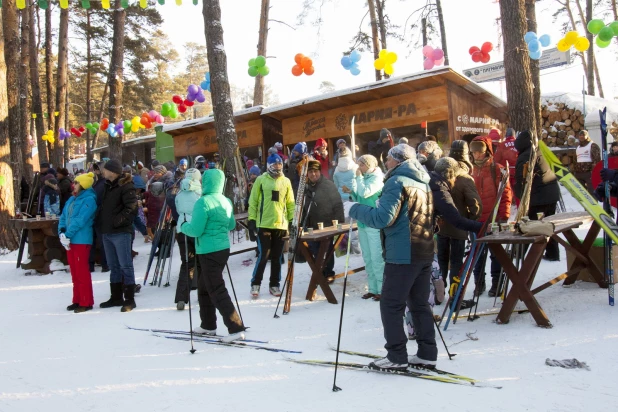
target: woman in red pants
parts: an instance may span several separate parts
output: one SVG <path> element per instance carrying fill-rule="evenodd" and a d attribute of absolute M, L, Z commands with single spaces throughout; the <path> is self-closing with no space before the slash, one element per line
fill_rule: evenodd
<path fill-rule="evenodd" d="M 97 209 L 96 194 L 92 188 L 94 177 L 93 173 L 87 173 L 76 177 L 74 182 L 73 195 L 66 203 L 59 222 L 60 241 L 67 250 L 67 254 L 73 285 L 73 295 L 72 304 L 68 306 L 67 310 L 79 313 L 92 310 L 94 303 L 91 274 L 89 267 L 89 257 L 93 236 L 93 224 Z"/>

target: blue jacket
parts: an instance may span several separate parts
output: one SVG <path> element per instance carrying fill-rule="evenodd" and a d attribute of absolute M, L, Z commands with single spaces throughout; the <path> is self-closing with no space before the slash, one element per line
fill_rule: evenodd
<path fill-rule="evenodd" d="M 92 244 L 93 238 L 93 226 L 97 208 L 97 197 L 95 191 L 91 188 L 79 192 L 78 196 L 73 196 L 67 200 L 59 221 L 59 232 L 64 232 L 67 238 L 74 244 Z"/>
<path fill-rule="evenodd" d="M 429 184 L 430 179 L 428 174 L 415 158 L 401 163 L 387 173 L 385 183 L 380 197 L 375 208 L 366 205 L 356 204 L 350 210 L 350 216 L 369 227 L 381 229 L 382 244 L 386 262 L 394 264 L 410 264 L 419 261 L 432 261 L 434 256 L 433 225 L 433 199 Z"/>
<path fill-rule="evenodd" d="M 343 192 L 342 187 L 345 186 L 354 192 L 355 190 L 355 180 L 357 165 L 353 161 L 351 157 L 340 157 L 339 162 L 336 168 L 333 176 L 333 180 L 341 197 L 343 202 L 350 200 L 351 194 Z"/>

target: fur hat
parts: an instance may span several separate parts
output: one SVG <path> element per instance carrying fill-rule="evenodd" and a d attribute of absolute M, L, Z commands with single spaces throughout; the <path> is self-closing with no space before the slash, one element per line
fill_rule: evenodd
<path fill-rule="evenodd" d="M 316 170 L 321 171 L 321 163 L 318 161 L 314 160 L 310 160 L 308 163 L 308 170 Z"/>
<path fill-rule="evenodd" d="M 434 171 L 440 175 L 448 181 L 450 181 L 456 177 L 460 173 L 460 169 L 459 164 L 455 159 L 449 157 L 445 157 L 438 160 L 435 165 Z"/>
<path fill-rule="evenodd" d="M 468 145 L 465 140 L 455 140 L 452 144 L 450 149 L 449 156 L 459 162 L 464 163 L 467 167 L 469 172 L 472 170 L 472 165 L 470 159 L 470 153 Z"/>
<path fill-rule="evenodd" d="M 79 175 L 74 179 L 83 189 L 87 189 L 91 188 L 94 182 L 94 174 L 91 172 L 88 173 Z"/>
<path fill-rule="evenodd" d="M 391 148 L 388 153 L 388 156 L 401 163 L 407 160 L 415 158 L 415 150 L 408 145 L 403 144 L 399 144 Z"/>
<path fill-rule="evenodd" d="M 424 142 L 423 142 L 418 146 L 418 150 L 419 152 L 423 151 L 427 153 L 428 154 L 434 153 L 435 158 L 436 157 L 441 157 L 442 153 L 442 151 L 438 144 L 434 141 L 429 140 Z"/>
<path fill-rule="evenodd" d="M 105 164 L 104 168 L 109 171 L 113 173 L 118 175 L 122 174 L 122 166 L 120 162 L 116 159 L 112 159 L 108 161 Z"/>

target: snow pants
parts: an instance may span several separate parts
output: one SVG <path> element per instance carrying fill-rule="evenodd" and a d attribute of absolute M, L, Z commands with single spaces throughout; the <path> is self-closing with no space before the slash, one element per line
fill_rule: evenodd
<path fill-rule="evenodd" d="M 445 287 L 447 278 L 449 285 L 453 283 L 453 277 L 458 276 L 463 263 L 465 252 L 465 240 L 457 239 L 445 236 L 438 235 L 437 241 L 438 251 L 438 261 L 441 275 L 445 282 Z M 450 277 L 449 274 L 449 264 L 450 266 Z"/>
<path fill-rule="evenodd" d="M 200 269 L 198 280 L 198 297 L 200 309 L 201 328 L 214 331 L 217 327 L 217 323 L 216 310 L 220 314 L 227 329 L 230 334 L 246 330 L 245 328 L 226 288 L 223 273 L 230 254 L 230 248 L 206 254 L 198 254 Z"/>
<path fill-rule="evenodd" d="M 384 260 L 380 234 L 380 230 L 368 227 L 358 227 L 358 233 L 363 259 L 365 263 L 365 267 L 368 277 L 368 287 L 369 293 L 377 294 L 381 294 L 384 272 L 385 263 Z"/>
<path fill-rule="evenodd" d="M 551 204 L 539 205 L 529 207 L 528 216 L 531 220 L 538 220 L 537 213 L 544 213 L 544 217 L 555 215 L 556 211 L 556 203 Z M 555 260 L 559 259 L 560 255 L 559 249 L 559 245 L 554 239 L 550 238 L 545 252 L 546 257 L 551 260 Z"/>
<path fill-rule="evenodd" d="M 90 307 L 94 305 L 93 291 L 91 275 L 89 267 L 89 258 L 91 245 L 85 244 L 71 244 L 69 250 L 67 250 L 67 255 L 73 286 L 73 294 L 72 303 L 78 304 L 83 307 Z"/>
<path fill-rule="evenodd" d="M 269 287 L 279 287 L 281 278 L 281 268 L 284 261 L 283 254 L 283 250 L 285 243 L 284 238 L 287 233 L 286 230 L 277 229 L 259 228 L 257 241 L 258 249 L 258 259 L 252 275 L 251 285 L 261 285 L 266 265 L 270 259 L 271 265 Z"/>
<path fill-rule="evenodd" d="M 417 338 L 416 339 L 418 346 L 417 356 L 425 360 L 437 361 L 437 348 L 435 338 L 434 323 L 432 311 L 428 301 L 430 290 L 432 260 L 416 261 L 412 264 L 399 264 L 385 263 L 384 279 L 380 303 L 380 309 L 386 343 L 385 348 L 388 352 L 387 357 L 392 363 L 408 363 L 406 344 L 407 346 L 408 339 L 402 327 L 401 321 L 404 316 L 406 305 L 410 308 Z"/>
<path fill-rule="evenodd" d="M 196 262 L 195 239 L 179 233 L 176 238 L 179 249 L 181 261 L 174 303 L 177 303 L 181 301 L 188 303 L 190 290 L 188 288 L 190 278 L 191 289 L 197 288 L 198 276 L 195 272 L 196 263 L 198 272 L 200 269 L 199 261 Z M 189 271 L 189 280 L 187 275 L 187 269 Z M 185 249 L 185 238 L 187 247 Z"/>

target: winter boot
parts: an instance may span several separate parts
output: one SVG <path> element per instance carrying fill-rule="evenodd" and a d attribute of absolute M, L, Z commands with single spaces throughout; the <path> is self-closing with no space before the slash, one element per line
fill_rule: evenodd
<path fill-rule="evenodd" d="M 408 365 L 404 363 L 393 363 L 386 357 L 374 361 L 367 366 L 371 369 L 386 371 L 404 371 L 407 369 Z"/>
<path fill-rule="evenodd" d="M 416 355 L 412 355 L 408 356 L 408 362 L 410 366 L 431 369 L 435 369 L 437 362 L 437 361 L 424 360 Z"/>
<path fill-rule="evenodd" d="M 239 331 L 241 332 L 231 333 L 228 335 L 221 338 L 221 342 L 228 343 L 230 343 L 236 341 L 241 341 L 245 340 L 245 332 L 243 331 Z"/>
<path fill-rule="evenodd" d="M 93 306 L 78 306 L 74 311 L 74 313 L 81 313 L 92 310 L 93 308 Z"/>
<path fill-rule="evenodd" d="M 501 288 L 499 284 L 499 279 L 496 277 L 492 277 L 492 285 L 489 291 L 488 292 L 488 296 L 490 297 L 494 297 L 498 294 L 500 293 Z"/>
<path fill-rule="evenodd" d="M 269 287 L 269 290 L 270 294 L 276 297 L 282 296 L 281 295 L 281 291 L 279 287 L 277 286 L 271 286 L 273 287 Z"/>
<path fill-rule="evenodd" d="M 126 285 L 124 289 L 124 302 L 121 309 L 121 312 L 129 312 L 133 309 L 136 308 L 134 297 L 135 290 L 134 285 Z"/>
<path fill-rule="evenodd" d="M 185 302 L 183 301 L 179 301 L 178 303 L 177 301 L 176 307 L 177 305 L 177 310 L 181 311 L 185 309 Z"/>
<path fill-rule="evenodd" d="M 77 303 L 73 303 L 70 305 L 66 307 L 67 311 L 72 311 L 78 308 L 79 306 L 79 304 Z"/>
<path fill-rule="evenodd" d="M 109 300 L 100 304 L 100 308 L 108 308 L 118 306 L 123 306 L 124 302 L 122 296 L 122 283 L 110 283 L 111 296 Z"/>
<path fill-rule="evenodd" d="M 474 296 L 476 297 L 481 296 L 486 289 L 486 284 L 484 279 L 482 279 L 480 284 L 479 284 L 476 282 L 475 281 L 476 286 L 474 290 Z"/>
<path fill-rule="evenodd" d="M 257 298 L 259 296 L 260 290 L 260 285 L 252 285 L 251 288 L 251 294 L 253 298 Z"/>
<path fill-rule="evenodd" d="M 211 336 L 216 336 L 216 329 L 212 330 L 205 329 L 200 326 L 197 326 L 197 327 L 193 329 L 193 333 L 195 334 Z"/>

